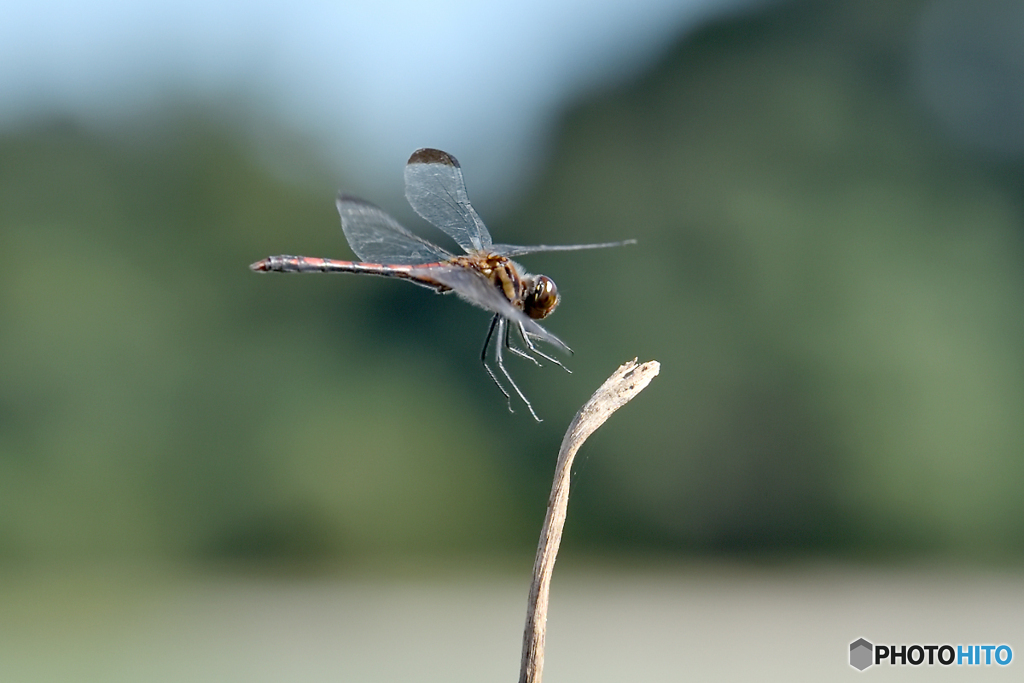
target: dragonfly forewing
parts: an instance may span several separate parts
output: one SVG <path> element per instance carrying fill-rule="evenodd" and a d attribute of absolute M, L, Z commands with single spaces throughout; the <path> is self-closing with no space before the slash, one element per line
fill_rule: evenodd
<path fill-rule="evenodd" d="M 426 148 L 415 151 L 407 163 L 405 171 L 406 198 L 417 214 L 447 234 L 468 253 L 487 251 L 491 248 L 491 238 L 484 224 L 470 203 L 459 163 L 453 156 L 439 150 Z"/>
<path fill-rule="evenodd" d="M 500 244 L 494 244 L 491 249 L 493 253 L 509 257 L 533 253 L 546 252 L 583 250 L 615 247 L 636 244 L 635 238 L 621 241 L 601 243 L 566 245 L 533 245 L 529 246 Z"/>
<path fill-rule="evenodd" d="M 411 274 L 418 277 L 427 278 L 450 288 L 458 296 L 467 302 L 499 315 L 521 326 L 530 336 L 571 352 L 570 348 L 561 340 L 513 305 L 489 279 L 477 270 L 464 268 L 456 265 L 440 265 L 429 268 L 411 268 Z"/>

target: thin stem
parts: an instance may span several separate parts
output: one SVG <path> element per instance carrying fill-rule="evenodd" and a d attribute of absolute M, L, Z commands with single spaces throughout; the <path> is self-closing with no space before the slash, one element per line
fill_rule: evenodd
<path fill-rule="evenodd" d="M 566 517 L 570 483 L 571 466 L 577 452 L 585 440 L 618 409 L 642 391 L 660 371 L 660 364 L 654 360 L 641 365 L 634 359 L 620 367 L 601 386 L 575 416 L 563 438 L 556 465 L 553 485 L 536 555 L 529 597 L 521 664 L 520 683 L 542 683 L 546 625 L 551 576 Z"/>

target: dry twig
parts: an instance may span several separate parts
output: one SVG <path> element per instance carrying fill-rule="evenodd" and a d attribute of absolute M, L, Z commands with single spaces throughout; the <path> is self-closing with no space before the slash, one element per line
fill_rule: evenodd
<path fill-rule="evenodd" d="M 563 438 L 556 465 L 554 481 L 543 526 L 533 571 L 533 578 L 530 591 L 522 654 L 520 683 L 541 683 L 543 665 L 547 614 L 551 576 L 566 516 L 570 483 L 570 471 L 575 455 L 586 439 L 618 409 L 642 391 L 659 372 L 661 366 L 656 360 L 639 365 L 635 359 L 618 368 L 602 385 L 576 415 Z"/>

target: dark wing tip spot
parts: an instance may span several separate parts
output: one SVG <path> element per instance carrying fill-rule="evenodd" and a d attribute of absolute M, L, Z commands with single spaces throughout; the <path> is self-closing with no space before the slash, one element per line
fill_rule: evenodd
<path fill-rule="evenodd" d="M 431 148 L 423 148 L 414 152 L 408 160 L 408 164 L 429 164 L 433 163 L 452 166 L 457 168 L 461 167 L 455 157 L 443 151 Z"/>
<path fill-rule="evenodd" d="M 343 192 L 339 192 L 336 198 L 336 204 L 340 205 L 344 203 L 362 205 L 377 208 L 374 204 L 361 198 L 350 195 Z"/>

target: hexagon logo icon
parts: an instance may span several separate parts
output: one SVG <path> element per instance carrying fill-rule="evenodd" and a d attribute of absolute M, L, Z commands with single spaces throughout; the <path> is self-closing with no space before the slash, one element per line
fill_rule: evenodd
<path fill-rule="evenodd" d="M 864 670 L 872 665 L 873 644 L 862 637 L 850 644 L 850 657 L 849 661 L 850 665 L 860 671 Z"/>

